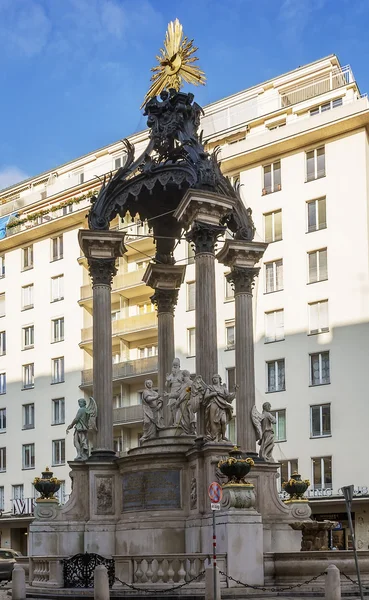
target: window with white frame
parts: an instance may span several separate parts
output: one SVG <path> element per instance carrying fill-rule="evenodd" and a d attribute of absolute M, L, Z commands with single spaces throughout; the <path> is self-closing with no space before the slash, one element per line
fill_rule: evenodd
<path fill-rule="evenodd" d="M 122 167 L 123 167 L 126 162 L 127 156 L 122 154 L 123 155 L 113 157 L 113 160 L 114 170 L 116 170 Z"/>
<path fill-rule="evenodd" d="M 271 411 L 271 414 L 276 418 L 276 422 L 273 426 L 275 437 L 276 442 L 286 441 L 286 409 Z"/>
<path fill-rule="evenodd" d="M 79 170 L 74 172 L 74 175 L 77 181 L 78 182 L 74 185 L 79 185 L 83 184 L 85 179 L 84 175 L 84 171 L 81 169 Z"/>
<path fill-rule="evenodd" d="M 25 469 L 33 469 L 35 466 L 35 445 L 36 444 L 32 443 L 30 444 L 26 444 L 22 445 L 22 468 Z"/>
<path fill-rule="evenodd" d="M 285 359 L 277 359 L 279 360 L 267 361 L 267 392 L 274 392 L 281 391 L 285 390 Z"/>
<path fill-rule="evenodd" d="M 310 354 L 310 385 L 314 386 L 317 385 L 330 384 L 330 363 L 329 350 L 328 351 Z"/>
<path fill-rule="evenodd" d="M 311 479 L 313 490 L 327 489 L 325 488 L 332 489 L 332 457 L 317 457 L 312 459 L 312 475 Z"/>
<path fill-rule="evenodd" d="M 323 300 L 315 302 L 308 304 L 309 310 L 309 334 L 316 334 L 329 331 L 328 312 L 328 300 Z"/>
<path fill-rule="evenodd" d="M 5 276 L 5 255 L 0 255 L 0 278 L 4 278 Z"/>
<path fill-rule="evenodd" d="M 65 488 L 65 481 L 60 481 L 60 486 L 58 491 L 54 494 L 56 498 L 57 498 L 60 505 L 63 505 L 65 502 L 65 495 L 66 497 Z"/>
<path fill-rule="evenodd" d="M 282 240 L 282 209 L 264 214 L 264 232 L 265 242 L 271 243 Z"/>
<path fill-rule="evenodd" d="M 0 511 L 4 511 L 5 503 L 4 486 L 0 486 Z"/>
<path fill-rule="evenodd" d="M 226 339 L 226 348 L 229 349 L 234 349 L 235 345 L 235 323 L 232 319 L 232 321 L 226 321 L 225 325 Z"/>
<path fill-rule="evenodd" d="M 58 275 L 60 276 L 52 277 L 51 280 L 51 300 L 52 302 L 62 300 L 64 299 L 64 275 Z"/>
<path fill-rule="evenodd" d="M 234 289 L 233 285 L 227 278 L 227 273 L 225 276 L 225 300 L 234 300 Z"/>
<path fill-rule="evenodd" d="M 279 309 L 281 310 L 277 310 L 265 313 L 265 343 L 268 343 L 277 341 L 284 340 L 284 309 Z"/>
<path fill-rule="evenodd" d="M 6 430 L 6 408 L 1 408 L 0 411 L 0 431 L 3 432 Z"/>
<path fill-rule="evenodd" d="M 0 450 L 0 472 L 5 472 L 7 463 L 6 462 L 6 447 L 1 447 Z"/>
<path fill-rule="evenodd" d="M 191 282 L 187 282 L 186 289 L 187 287 L 187 311 L 190 311 L 195 310 L 195 305 L 196 287 L 196 283 L 197 282 L 193 281 Z"/>
<path fill-rule="evenodd" d="M 318 179 L 325 176 L 325 147 L 321 147 L 316 149 L 306 152 L 306 180 L 307 182 Z"/>
<path fill-rule="evenodd" d="M 22 328 L 22 345 L 23 349 L 26 349 L 33 348 L 34 344 L 34 325 L 28 325 Z"/>
<path fill-rule="evenodd" d="M 263 184 L 262 194 L 264 195 L 281 190 L 281 161 L 277 161 L 273 163 L 263 167 Z"/>
<path fill-rule="evenodd" d="M 187 331 L 187 355 L 190 356 L 195 356 L 196 352 L 195 328 L 188 328 Z"/>
<path fill-rule="evenodd" d="M 6 353 L 6 333 L 5 331 L 1 331 L 0 334 L 0 356 L 5 355 Z"/>
<path fill-rule="evenodd" d="M 23 389 L 27 389 L 35 387 L 34 386 L 34 363 L 30 363 L 22 366 L 22 375 Z"/>
<path fill-rule="evenodd" d="M 189 265 L 194 264 L 195 251 L 192 244 L 191 243 L 187 243 L 187 264 Z"/>
<path fill-rule="evenodd" d="M 158 346 L 156 345 L 150 345 L 138 348 L 138 355 L 140 359 L 141 359 L 153 356 L 157 356 L 158 352 Z"/>
<path fill-rule="evenodd" d="M 5 292 L 0 294 L 0 317 L 5 316 Z"/>
<path fill-rule="evenodd" d="M 32 245 L 22 248 L 22 270 L 27 270 L 33 268 L 34 264 L 33 255 L 33 245 Z"/>
<path fill-rule="evenodd" d="M 308 267 L 309 271 L 308 278 L 308 283 L 313 283 L 323 281 L 328 279 L 327 262 L 327 247 L 322 249 L 318 250 L 308 253 Z"/>
<path fill-rule="evenodd" d="M 298 473 L 298 459 L 291 459 L 287 460 L 283 460 L 281 463 L 280 471 L 281 475 L 281 484 L 282 484 L 288 481 L 292 476 L 294 474 Z"/>
<path fill-rule="evenodd" d="M 318 114 L 323 113 L 329 110 L 333 109 L 337 107 L 342 106 L 343 102 L 343 98 L 342 97 L 324 103 L 311 109 L 309 112 L 310 116 L 314 116 Z"/>
<path fill-rule="evenodd" d="M 34 403 L 29 403 L 24 405 L 23 404 L 22 410 L 23 408 L 23 429 L 33 429 L 35 426 L 35 407 Z"/>
<path fill-rule="evenodd" d="M 286 126 L 286 119 L 281 120 L 276 122 L 274 120 L 270 125 L 266 125 L 266 128 L 270 131 L 275 130 L 282 127 Z"/>
<path fill-rule="evenodd" d="M 17 499 L 23 500 L 24 498 L 24 488 L 23 484 L 18 484 L 16 485 L 12 485 L 12 499 L 16 500 Z"/>
<path fill-rule="evenodd" d="M 61 465 L 65 464 L 65 441 L 64 439 L 60 439 L 58 440 L 53 440 L 52 443 L 52 462 L 53 466 Z"/>
<path fill-rule="evenodd" d="M 64 357 L 60 357 L 52 359 L 52 384 L 60 383 L 64 382 Z"/>
<path fill-rule="evenodd" d="M 154 312 L 155 309 L 153 304 L 150 300 L 149 302 L 145 302 L 137 304 L 137 308 L 136 306 L 137 311 L 137 315 L 140 315 L 149 313 Z"/>
<path fill-rule="evenodd" d="M 265 263 L 265 292 L 269 293 L 281 290 L 283 289 L 283 259 L 278 260 Z"/>
<path fill-rule="evenodd" d="M 60 235 L 56 237 L 51 239 L 51 261 L 55 261 L 63 258 L 63 235 Z"/>
<path fill-rule="evenodd" d="M 311 232 L 327 228 L 326 205 L 326 197 L 316 199 L 307 202 L 307 232 Z"/>
<path fill-rule="evenodd" d="M 52 320 L 52 342 L 59 342 L 64 340 L 64 317 L 60 317 Z"/>
<path fill-rule="evenodd" d="M 6 392 L 6 374 L 5 372 L 1 372 L 0 375 L 0 394 L 5 394 Z"/>
<path fill-rule="evenodd" d="M 64 397 L 62 398 L 58 398 L 52 399 L 52 425 L 56 425 L 65 423 L 65 399 Z"/>
<path fill-rule="evenodd" d="M 33 308 L 34 304 L 34 287 L 33 283 L 28 285 L 22 287 L 22 310 L 24 310 Z"/>
<path fill-rule="evenodd" d="M 331 409 L 330 404 L 324 404 L 322 405 L 316 405 L 310 407 L 310 417 L 311 431 L 310 433 L 311 437 L 322 437 L 331 435 Z"/>

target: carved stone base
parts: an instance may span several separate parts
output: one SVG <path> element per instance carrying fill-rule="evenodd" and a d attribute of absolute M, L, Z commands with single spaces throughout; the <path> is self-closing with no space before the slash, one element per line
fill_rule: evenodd
<path fill-rule="evenodd" d="M 223 498 L 221 504 L 222 508 L 226 510 L 245 509 L 251 509 L 255 507 L 256 500 L 254 488 L 253 484 L 226 484 L 223 488 Z"/>
<path fill-rule="evenodd" d="M 307 499 L 301 500 L 288 500 L 284 503 L 290 508 L 292 517 L 298 520 L 305 520 L 310 517 L 312 512 L 311 508 Z"/>

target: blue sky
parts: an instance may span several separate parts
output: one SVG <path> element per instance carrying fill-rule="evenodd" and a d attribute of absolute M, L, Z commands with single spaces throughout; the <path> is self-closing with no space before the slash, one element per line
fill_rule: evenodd
<path fill-rule="evenodd" d="M 168 21 L 179 18 L 188 37 L 193 38 L 198 47 L 199 65 L 206 73 L 208 82 L 205 88 L 192 88 L 199 103 L 203 105 L 332 53 L 337 54 L 342 65 L 351 64 L 362 93 L 369 90 L 369 0 L 232 0 L 0 0 L 0 113 L 1 117 L 0 142 L 0 189 L 28 176 L 32 176 L 145 128 L 145 119 L 138 109 L 149 86 L 150 70 L 157 52 L 161 46 Z"/>

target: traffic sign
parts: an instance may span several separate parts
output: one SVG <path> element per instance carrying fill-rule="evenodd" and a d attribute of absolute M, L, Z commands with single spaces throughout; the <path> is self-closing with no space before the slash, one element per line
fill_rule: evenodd
<path fill-rule="evenodd" d="M 208 491 L 208 495 L 212 503 L 218 503 L 221 501 L 222 497 L 222 489 L 221 485 L 217 482 L 212 482 L 209 486 Z"/>
<path fill-rule="evenodd" d="M 218 503 L 211 503 L 211 510 L 215 511 L 219 511 L 220 509 L 220 504 Z"/>

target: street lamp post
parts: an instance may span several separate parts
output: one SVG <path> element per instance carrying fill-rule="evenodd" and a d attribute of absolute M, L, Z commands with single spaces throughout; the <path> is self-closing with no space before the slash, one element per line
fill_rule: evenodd
<path fill-rule="evenodd" d="M 349 525 L 352 540 L 354 556 L 356 569 L 361 600 L 363 600 L 363 591 L 362 586 L 359 566 L 356 545 L 355 537 L 352 520 L 351 513 L 351 508 L 353 499 L 354 485 L 349 485 L 341 488 L 344 496 Z"/>

